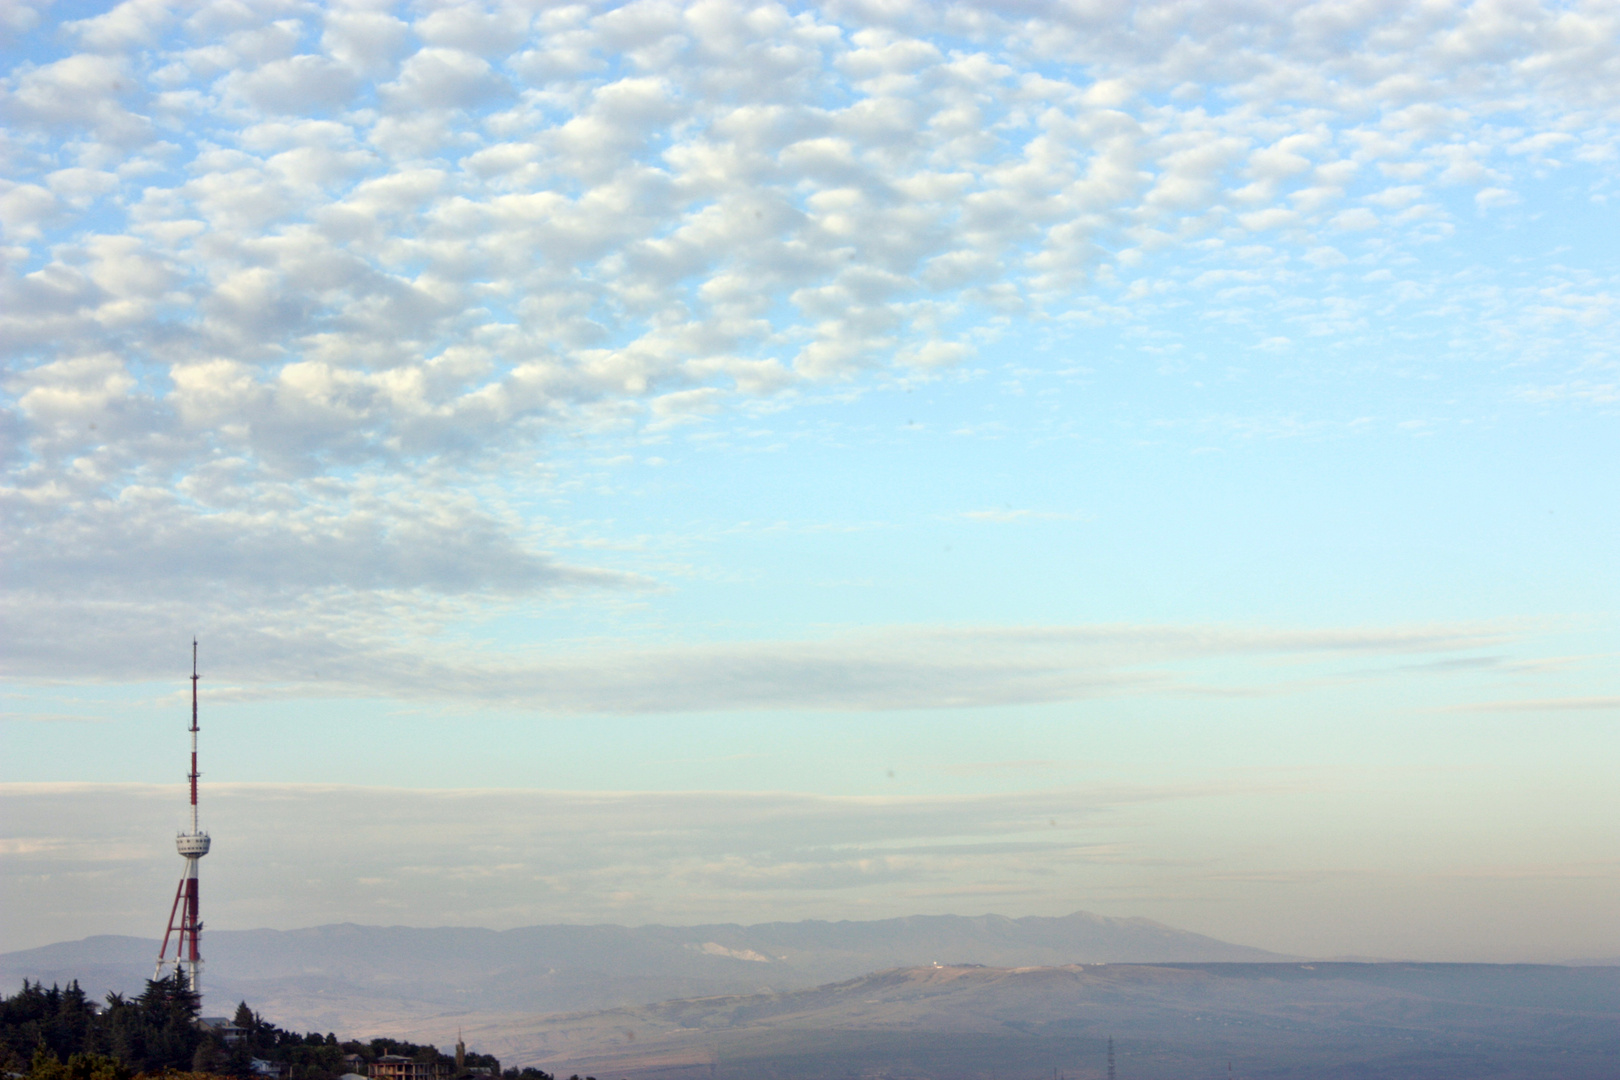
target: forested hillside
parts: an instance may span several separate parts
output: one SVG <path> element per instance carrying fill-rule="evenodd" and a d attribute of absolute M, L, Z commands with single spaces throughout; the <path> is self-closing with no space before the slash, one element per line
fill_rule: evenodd
<path fill-rule="evenodd" d="M 474 1052 L 466 1053 L 460 1070 L 437 1048 L 389 1038 L 342 1041 L 333 1033 L 285 1031 L 240 1003 L 232 1019 L 230 1037 L 199 1021 L 197 997 L 176 976 L 148 981 L 145 991 L 134 998 L 111 992 L 101 1004 L 87 997 L 75 979 L 64 988 L 25 981 L 19 994 L 0 999 L 0 1071 L 29 1075 L 30 1080 L 128 1080 L 131 1076 L 191 1072 L 244 1079 L 278 1071 L 291 1080 L 333 1080 L 386 1054 L 404 1055 L 422 1062 L 442 1062 L 452 1077 L 469 1078 L 471 1069 L 498 1069 L 496 1058 Z M 551 1080 L 550 1075 L 531 1069 L 507 1069 L 502 1080 Z"/>

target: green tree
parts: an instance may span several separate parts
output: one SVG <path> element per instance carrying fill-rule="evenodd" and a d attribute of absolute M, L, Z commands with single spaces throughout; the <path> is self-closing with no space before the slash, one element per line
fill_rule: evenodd
<path fill-rule="evenodd" d="M 54 985 L 48 989 L 25 980 L 21 992 L 12 997 L 0 999 L 0 1064 L 8 1071 L 21 1071 L 28 1066 L 35 1049 L 42 1042 L 59 1061 L 89 1046 L 96 1012 L 75 980 L 64 990 Z"/>
<path fill-rule="evenodd" d="M 152 1073 L 189 1068 L 203 1037 L 197 1026 L 198 998 L 177 975 L 149 981 L 145 990 L 137 999 L 129 1000 L 111 994 L 103 1014 L 106 1045 L 98 1048 L 122 1061 L 136 1072 Z"/>
<path fill-rule="evenodd" d="M 27 1076 L 29 1080 L 130 1080 L 130 1070 L 115 1058 L 95 1053 L 72 1053 L 64 1064 L 43 1042 L 36 1049 Z"/>
<path fill-rule="evenodd" d="M 219 1074 L 229 1073 L 231 1066 L 231 1055 L 222 1040 L 210 1033 L 202 1039 L 194 1052 L 190 1067 L 192 1071 Z"/>

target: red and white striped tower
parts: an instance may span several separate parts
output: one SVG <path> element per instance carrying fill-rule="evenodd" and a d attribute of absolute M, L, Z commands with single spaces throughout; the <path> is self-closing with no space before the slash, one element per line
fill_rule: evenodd
<path fill-rule="evenodd" d="M 200 830 L 198 819 L 198 786 L 197 749 L 198 721 L 197 692 L 197 643 L 194 638 L 193 650 L 191 745 L 191 767 L 189 775 L 191 816 L 191 831 L 178 833 L 176 842 L 178 851 L 185 860 L 185 869 L 179 883 L 165 936 L 153 978 L 162 978 L 167 967 L 176 975 L 183 975 L 190 990 L 200 996 L 203 961 L 200 952 L 201 921 L 199 903 L 198 861 L 210 851 L 210 836 Z M 175 939 L 176 947 L 172 959 L 168 952 L 170 939 Z"/>

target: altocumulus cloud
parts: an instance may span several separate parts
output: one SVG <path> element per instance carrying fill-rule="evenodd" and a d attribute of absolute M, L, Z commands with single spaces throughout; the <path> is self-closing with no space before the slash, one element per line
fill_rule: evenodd
<path fill-rule="evenodd" d="M 18 673 L 73 674 L 106 664 L 140 667 L 142 633 L 197 623 L 169 599 L 182 572 L 216 600 L 218 625 L 293 658 L 339 634 L 399 656 L 474 606 L 577 590 L 641 590 L 653 582 L 558 555 L 569 536 L 523 515 L 511 498 L 558 436 L 675 424 L 767 398 L 785 404 L 815 385 L 935 372 L 968 359 L 1007 316 L 1064 325 L 1147 322 L 1195 298 L 1214 321 L 1241 326 L 1285 299 L 1294 336 L 1355 337 L 1394 308 L 1432 306 L 1439 283 L 1410 267 L 1412 247 L 1449 236 L 1460 214 L 1492 213 L 1535 171 L 1614 159 L 1620 83 L 1620 16 L 1613 4 L 1309 4 L 1236 13 L 1222 5 L 740 4 L 322 6 L 285 0 L 190 4 L 130 0 L 99 16 L 52 25 L 46 6 L 7 6 L 22 52 L 0 85 L 5 163 L 0 331 L 5 361 L 7 611 L 33 628 Z M 1522 392 L 1533 400 L 1610 401 L 1615 282 L 1571 272 L 1507 287 L 1479 279 L 1446 289 L 1463 348 L 1574 358 Z M 1334 273 L 1354 260 L 1364 284 L 1348 292 Z"/>

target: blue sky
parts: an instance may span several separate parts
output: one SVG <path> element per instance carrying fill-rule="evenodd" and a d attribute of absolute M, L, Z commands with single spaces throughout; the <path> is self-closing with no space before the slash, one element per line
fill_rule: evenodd
<path fill-rule="evenodd" d="M 217 814 L 211 925 L 765 919 L 957 912 L 1139 914 L 1285 952 L 1455 959 L 1555 959 L 1620 955 L 1617 613 L 1620 11 L 1613 3 L 1182 5 L 333 4 L 134 0 L 118 5 L 5 5 L 0 340 L 5 352 L 4 782 L 8 948 L 100 932 L 154 933 L 171 862 L 160 811 L 182 770 L 186 645 L 202 639 L 205 767 Z M 324 854 L 310 886 L 253 898 L 254 851 L 297 863 L 301 825 L 326 805 L 367 842 Z M 555 812 L 597 838 L 568 857 L 484 818 L 503 799 L 528 829 Z M 394 881 L 408 868 L 416 907 L 393 911 L 356 882 Z M 435 808 L 435 827 L 389 828 L 402 789 Z M 469 874 L 495 899 L 468 914 Z M 660 829 L 702 842 L 631 843 Z"/>

